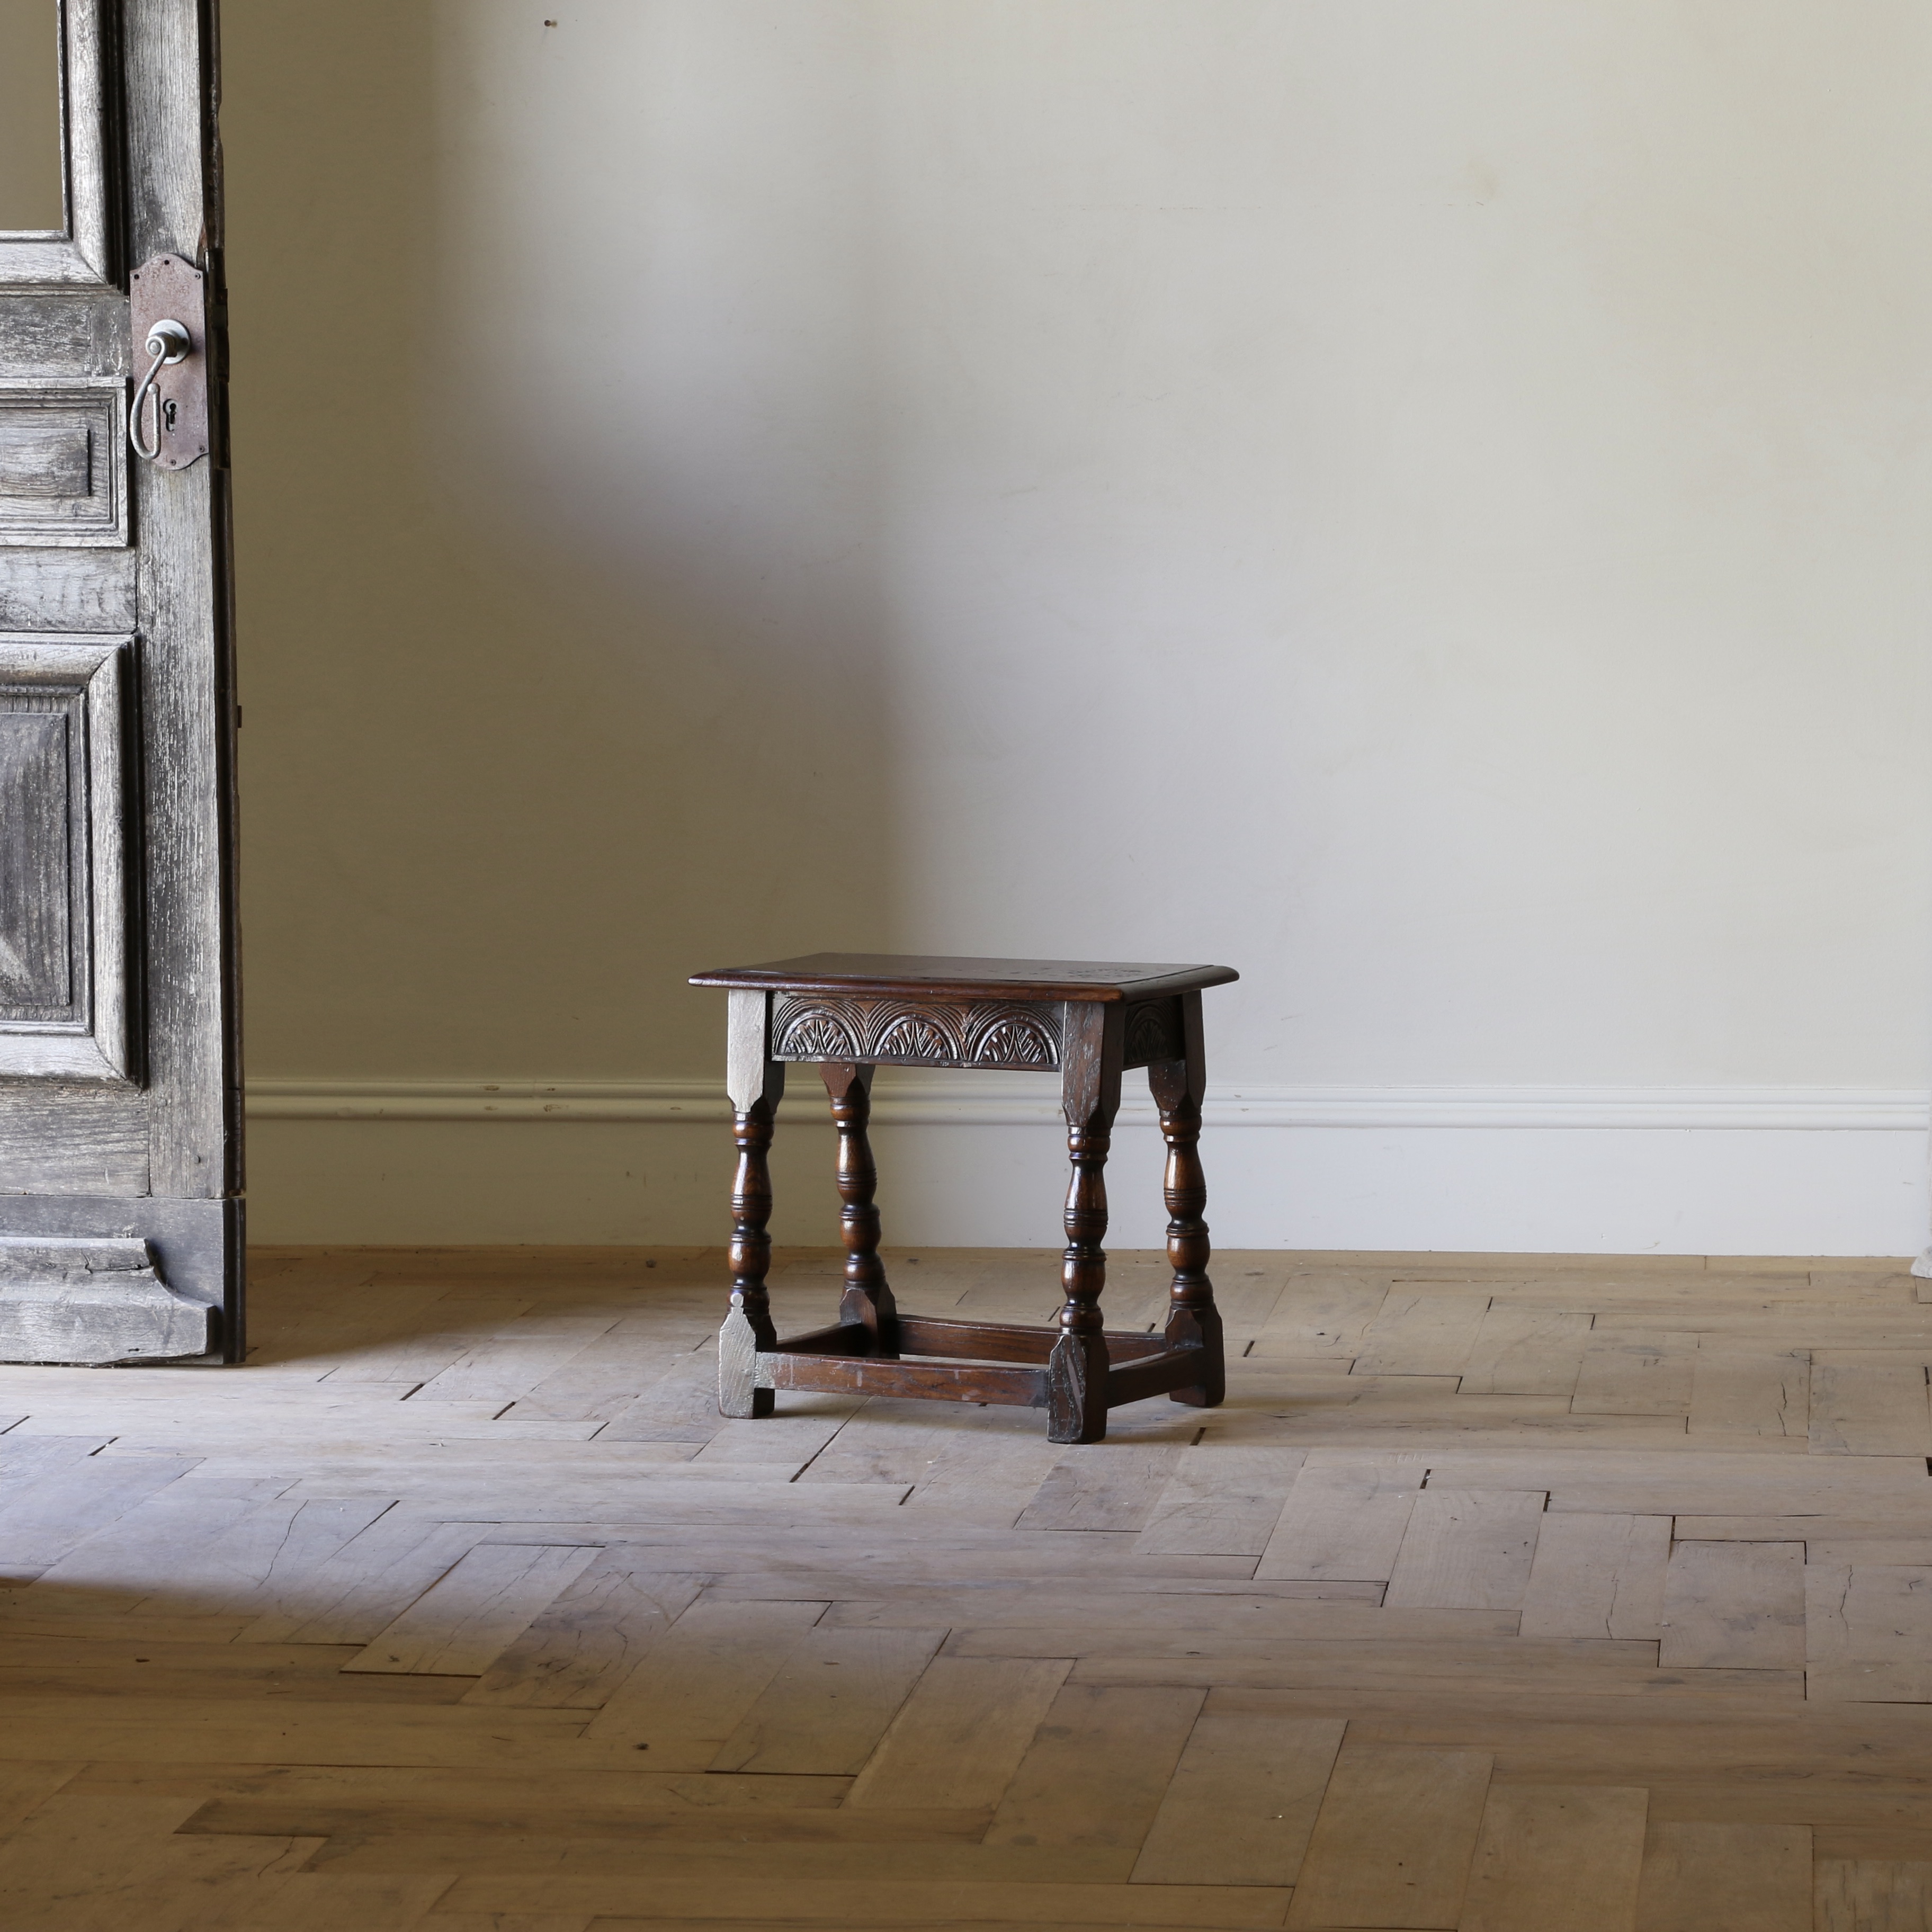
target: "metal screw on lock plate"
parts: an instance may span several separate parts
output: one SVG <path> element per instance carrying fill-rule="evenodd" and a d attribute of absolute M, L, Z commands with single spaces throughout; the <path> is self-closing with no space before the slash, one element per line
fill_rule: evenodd
<path fill-rule="evenodd" d="M 148 332 L 144 350 L 154 358 L 136 392 L 129 421 L 128 434 L 131 447 L 144 459 L 152 461 L 160 456 L 162 430 L 162 406 L 154 380 L 160 368 L 182 363 L 191 351 L 191 338 L 188 327 L 176 320 L 164 319 L 154 322 Z M 150 447 L 142 440 L 142 428 L 144 409 L 150 394 L 154 398 L 153 446 Z"/>

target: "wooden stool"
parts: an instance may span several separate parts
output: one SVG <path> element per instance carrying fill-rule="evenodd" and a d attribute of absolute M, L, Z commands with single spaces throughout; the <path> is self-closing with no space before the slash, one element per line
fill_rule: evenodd
<path fill-rule="evenodd" d="M 719 1411 L 730 1418 L 770 1416 L 779 1388 L 1043 1406 L 1054 1442 L 1099 1442 L 1112 1406 L 1162 1394 L 1192 1406 L 1217 1406 L 1225 1392 L 1222 1330 L 1208 1275 L 1204 1178 L 1197 1150 L 1204 1078 L 1200 990 L 1238 978 L 1226 967 L 828 953 L 695 975 L 691 984 L 729 988 L 728 1076 L 739 1156 L 732 1199 L 731 1305 L 719 1340 Z M 874 1069 L 880 1064 L 1060 1072 L 1072 1175 L 1065 1214 L 1064 1301 L 1056 1328 L 937 1319 L 898 1313 L 880 1259 L 875 1168 L 866 1136 Z M 769 1316 L 770 1182 L 767 1157 L 788 1063 L 814 1063 L 827 1088 L 837 1130 L 845 1285 L 837 1324 L 781 1342 Z M 1167 1252 L 1174 1271 L 1169 1314 L 1162 1336 L 1104 1331 L 1098 1302 L 1105 1282 L 1106 1165 L 1124 1068 L 1146 1066 L 1166 1144 Z"/>

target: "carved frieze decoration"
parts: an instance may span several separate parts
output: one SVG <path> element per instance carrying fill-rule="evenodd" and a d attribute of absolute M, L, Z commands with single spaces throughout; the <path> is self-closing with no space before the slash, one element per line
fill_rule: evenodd
<path fill-rule="evenodd" d="M 1060 1065 L 1060 1017 L 1058 1006 L 997 1000 L 923 1001 L 807 993 L 780 994 L 775 1000 L 772 1022 L 772 1057 L 786 1061 L 848 1060 L 1030 1070 L 1052 1070 Z"/>

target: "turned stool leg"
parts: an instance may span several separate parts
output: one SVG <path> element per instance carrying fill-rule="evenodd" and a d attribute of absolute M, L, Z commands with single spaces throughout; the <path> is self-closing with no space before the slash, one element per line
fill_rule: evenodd
<path fill-rule="evenodd" d="M 1151 1064 L 1148 1072 L 1168 1152 L 1163 1186 L 1169 1216 L 1166 1251 L 1173 1273 L 1166 1339 L 1170 1347 L 1198 1346 L 1203 1351 L 1199 1383 L 1170 1392 L 1170 1400 L 1190 1406 L 1214 1407 L 1225 1399 L 1225 1371 L 1222 1325 L 1208 1270 L 1210 1250 L 1208 1227 L 1202 1216 L 1206 1202 L 1204 1173 L 1198 1154 L 1201 1102 L 1204 1090 L 1204 1055 L 1202 1050 L 1198 993 L 1184 996 L 1182 1004 L 1187 1040 L 1185 1059 Z"/>
<path fill-rule="evenodd" d="M 768 1156 L 784 1078 L 784 1065 L 770 1060 L 766 1048 L 768 996 L 764 993 L 734 992 L 730 995 L 727 1084 L 734 1111 L 734 1136 L 739 1154 L 732 1193 L 733 1231 L 728 1257 L 732 1274 L 731 1306 L 718 1337 L 718 1407 L 721 1415 L 741 1418 L 770 1416 L 774 1411 L 774 1392 L 755 1386 L 756 1354 L 776 1345 L 766 1286 L 772 1247 L 767 1226 L 773 1203 Z"/>
<path fill-rule="evenodd" d="M 1072 1172 L 1064 1219 L 1068 1244 L 1064 1254 L 1062 1279 L 1066 1298 L 1059 1316 L 1060 1334 L 1048 1361 L 1048 1440 L 1058 1443 L 1090 1443 L 1104 1439 L 1108 1405 L 1108 1358 L 1099 1300 L 1105 1285 L 1104 1238 L 1108 1218 L 1104 1173 L 1119 1096 L 1123 1046 L 1123 1009 L 1117 1004 L 1069 1003 L 1066 1008 L 1062 1091 Z"/>
<path fill-rule="evenodd" d="M 896 1307 L 878 1252 L 881 1221 L 874 1201 L 878 1174 L 868 1138 L 870 1090 L 876 1068 L 848 1062 L 826 1062 L 818 1067 L 828 1094 L 838 1136 L 837 1186 L 842 1203 L 842 1234 L 846 1252 L 840 1320 L 868 1329 L 871 1356 L 895 1359 L 898 1355 Z"/>

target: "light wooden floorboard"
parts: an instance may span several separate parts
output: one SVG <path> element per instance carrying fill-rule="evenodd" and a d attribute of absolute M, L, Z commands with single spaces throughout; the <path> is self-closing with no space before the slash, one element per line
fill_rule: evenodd
<path fill-rule="evenodd" d="M 346 1671 L 478 1677 L 598 1554 L 594 1547 L 480 1544 L 467 1552 L 451 1570 L 343 1667 Z"/>
<path fill-rule="evenodd" d="M 1593 1786 L 1492 1786 L 1486 1806 L 1457 1932 L 1631 1932 L 1635 1925 L 1649 1795 L 1642 1788 Z"/>
<path fill-rule="evenodd" d="M 1182 1688 L 1069 1685 L 1059 1690 L 1000 1803 L 986 1836 L 987 1844 L 1102 1848 L 1126 1852 L 1127 1869 L 1154 1821 L 1204 1699 L 1202 1690 Z"/>
<path fill-rule="evenodd" d="M 1546 1498 L 1540 1492 L 1430 1488 L 1417 1497 L 1391 1574 L 1385 1602 L 1390 1607 L 1520 1610 L 1528 1583 Z"/>
<path fill-rule="evenodd" d="M 1669 1516 L 1544 1513 L 1522 1604 L 1520 1634 L 1525 1637 L 1654 1639 L 1660 1636 L 1664 1588 L 1673 1520 Z"/>
<path fill-rule="evenodd" d="M 1811 1369 L 1809 1434 L 1813 1453 L 1874 1455 L 1932 1455 L 1932 1414 L 1924 1368 L 1918 1364 L 1814 1362 Z"/>
<path fill-rule="evenodd" d="M 846 1803 L 854 1809 L 992 1809 L 998 1804 L 1071 1668 L 1068 1660 L 1015 1660 L 945 1657 L 936 1659 L 927 1667 L 851 1786 Z"/>
<path fill-rule="evenodd" d="M 628 1545 L 619 1544 L 602 1551 L 484 1668 L 464 1696 L 469 1703 L 601 1708 L 633 1670 L 652 1641 L 665 1634 L 709 1581 L 706 1576 L 632 1570 Z"/>
<path fill-rule="evenodd" d="M 1460 1390 L 1464 1394 L 1574 1396 L 1592 1325 L 1587 1314 L 1493 1300 L 1479 1325 L 1462 1370 Z"/>
<path fill-rule="evenodd" d="M 1745 1350 L 1726 1344 L 1736 1340 L 1734 1332 L 1703 1339 L 1694 1360 L 1688 1431 L 1692 1438 L 1714 1447 L 1734 1438 L 1784 1439 L 1808 1432 L 1809 1359 L 1800 1352 Z"/>
<path fill-rule="evenodd" d="M 1804 1573 L 1808 1696 L 1815 1700 L 1919 1704 L 1932 1703 L 1932 1566 L 1864 1562 L 1855 1557 L 1850 1562 L 1808 1564 Z"/>
<path fill-rule="evenodd" d="M 1336 1580 L 1387 1582 L 1392 1574 L 1428 1464 L 1420 1454 L 1364 1455 L 1319 1466 L 1300 1468 L 1255 1574 L 1260 1579 Z"/>
<path fill-rule="evenodd" d="M 1354 1372 L 1373 1376 L 1462 1376 L 1484 1321 L 1490 1299 L 1486 1293 L 1415 1288 L 1400 1284 L 1391 1287 L 1374 1318 L 1364 1330 Z"/>
<path fill-rule="evenodd" d="M 1152 1400 L 1120 1411 L 1106 1443 L 1057 1448 L 1037 1412 L 782 1394 L 771 1419 L 724 1420 L 712 1396 L 724 1257 L 719 1250 L 274 1251 L 256 1256 L 250 1364 L 222 1373 L 0 1369 L 0 1920 L 10 1932 L 620 1932 L 620 1928 L 1153 1926 L 1397 1932 L 1926 1932 L 1932 1900 L 1932 1306 L 1898 1262 L 1378 1255 L 1220 1256 L 1230 1396 L 1213 1412 Z M 922 1250 L 886 1258 L 904 1306 L 934 1314 L 1048 1318 L 1057 1257 Z M 781 1253 L 771 1279 L 782 1332 L 821 1325 L 837 1303 L 838 1255 Z M 1112 1324 L 1157 1320 L 1168 1274 L 1156 1254 L 1113 1257 Z"/>
<path fill-rule="evenodd" d="M 1932 1922 L 1932 1862 L 1828 1858 L 1817 1858 L 1814 1925 L 1816 1932 L 1921 1932 Z"/>
<path fill-rule="evenodd" d="M 1299 1871 L 1345 1728 L 1344 1720 L 1280 1720 L 1257 1713 L 1204 1714 L 1197 1719 L 1132 1871 L 1134 1880 L 1157 1884 L 1293 1885 Z"/>
<path fill-rule="evenodd" d="M 1810 1932 L 1812 1920 L 1810 1832 L 1803 1826 L 1669 1823 L 1651 1826 L 1645 1850 L 1636 1923 L 1638 1932 Z"/>
<path fill-rule="evenodd" d="M 856 1775 L 863 1766 L 947 1634 L 944 1629 L 826 1628 L 820 1625 L 800 1642 L 711 1761 L 711 1770 Z"/>
<path fill-rule="evenodd" d="M 1659 1332 L 1592 1332 L 1583 1350 L 1571 1406 L 1574 1413 L 1640 1416 L 1687 1416 L 1691 1400 L 1697 1340 L 1695 1333 Z"/>
<path fill-rule="evenodd" d="M 1486 1753 L 1369 1747 L 1343 1749 L 1330 1779 L 1294 1891 L 1287 1923 L 1293 1932 L 1349 1926 L 1406 1928 L 1455 1928 L 1461 1915 L 1492 1764 Z"/>
<path fill-rule="evenodd" d="M 1296 1450 L 1232 1446 L 1212 1438 L 1209 1431 L 1201 1444 L 1182 1449 L 1136 1544 L 1136 1552 L 1148 1555 L 1186 1554 L 1262 1555 L 1304 1459 Z"/>
<path fill-rule="evenodd" d="M 1118 1442 L 1070 1448 L 1044 1480 L 1014 1526 L 1022 1530 L 1143 1532 L 1147 1528 L 1175 1470 L 1180 1445 Z"/>
<path fill-rule="evenodd" d="M 1660 1662 L 1666 1667 L 1722 1667 L 1771 1670 L 1797 1668 L 1804 1662 L 1804 1546 L 1798 1543 L 1677 1543 L 1670 1556 L 1664 1593 Z"/>

